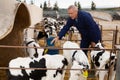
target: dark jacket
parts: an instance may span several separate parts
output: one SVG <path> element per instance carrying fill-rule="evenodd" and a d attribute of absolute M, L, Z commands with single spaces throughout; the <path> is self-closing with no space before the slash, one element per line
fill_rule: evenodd
<path fill-rule="evenodd" d="M 93 20 L 92 16 L 88 13 L 84 11 L 78 11 L 78 17 L 79 18 L 75 19 L 68 18 L 68 20 L 66 24 L 63 28 L 63 30 L 62 28 L 58 35 L 59 37 L 59 39 L 61 39 L 69 29 L 71 26 L 75 26 L 78 30 L 81 35 L 83 41 L 84 40 L 88 40 L 88 41 L 97 43 L 100 39 L 101 41 L 101 33 L 99 28 L 95 21 Z"/>

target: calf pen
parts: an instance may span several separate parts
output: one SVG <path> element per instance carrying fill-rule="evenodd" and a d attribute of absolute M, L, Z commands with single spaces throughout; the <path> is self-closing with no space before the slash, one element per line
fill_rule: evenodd
<path fill-rule="evenodd" d="M 36 48 L 34 47 L 19 46 L 12 46 L 0 45 L 0 49 L 1 47 L 8 48 Z M 116 51 L 118 56 L 118 60 L 119 60 L 120 48 L 118 47 L 114 48 L 116 49 L 106 49 L 106 50 L 110 50 L 112 52 L 114 50 Z M 115 80 L 118 80 L 119 78 L 119 76 L 120 75 L 119 71 L 119 63 L 118 62 L 120 61 L 117 61 L 117 68 L 118 70 L 115 71 L 117 71 L 116 76 L 117 79 L 118 77 L 118 79 Z M 13 69 L 23 69 L 21 68 L 16 68 L 4 67 L 0 67 L 0 70 Z M 87 80 L 98 80 L 98 78 L 96 77 L 91 77 L 93 78 L 89 77 L 88 76 Z M 46 68 L 23 68 L 24 69 L 34 69 L 41 70 L 42 69 L 42 70 Z M 103 70 L 104 72 L 104 69 L 90 69 L 87 71 L 92 71 Z M 52 49 L 57 49 L 61 50 L 65 49 L 65 48 L 53 48 L 47 47 L 45 48 Z M 69 76 L 69 73 L 66 73 L 66 75 L 64 79 L 67 80 L 68 80 Z M 81 48 L 85 50 L 88 49 L 86 50 L 93 50 L 91 48 L 87 49 L 87 48 Z M 73 48 L 69 49 L 66 48 L 66 49 L 67 50 L 75 49 L 78 50 L 77 48 Z M 55 70 L 57 69 L 53 69 L 49 68 L 49 69 L 46 70 Z M 72 69 L 73 70 L 81 70 L 79 69 Z M 69 69 L 69 68 L 65 70 L 69 71 L 70 69 Z M 1 76 L 2 77 L 1 75 L 0 77 L 1 79 L 0 80 L 2 80 Z M 105 80 L 110 80 L 108 78 Z M 120 46 L 120 45 L 119 44 L 119 46 Z M 43 48 L 43 47 L 42 46 L 42 48 Z M 109 72 L 109 69 L 108 70 Z M 2 74 L 2 73 L 1 72 L 1 74 Z"/>
<path fill-rule="evenodd" d="M 107 45 L 107 50 L 113 51 L 114 50 L 116 52 L 120 53 L 120 49 L 119 49 L 116 47 L 115 46 L 116 44 L 120 44 L 119 39 L 119 35 L 118 37 L 119 31 L 117 30 L 117 26 L 115 30 L 103 30 L 103 28 L 101 28 L 102 38 L 103 43 L 108 44 L 108 43 L 111 45 Z M 70 35 L 67 36 L 69 37 L 69 38 L 65 40 L 60 40 L 61 45 L 58 47 L 61 47 L 64 42 L 64 41 L 68 40 L 75 41 L 79 43 L 81 41 L 75 38 L 74 40 L 73 36 L 71 37 L 68 36 L 72 36 Z M 1 45 L 0 48 L 4 47 L 9 48 L 28 48 L 30 47 L 22 46 L 11 46 Z M 107 37 L 103 37 L 106 36 L 102 34 L 106 34 L 107 31 L 109 37 L 109 35 L 112 35 L 112 37 L 105 39 Z M 0 70 L 1 70 L 10 69 L 8 67 L 0 67 Z M 90 78 L 90 77 L 86 80 L 97 80 L 97 78 L 95 77 Z M 69 73 L 66 73 L 65 80 L 68 80 L 69 76 Z M 120 77 L 118 76 L 117 75 L 120 75 L 119 71 L 117 74 L 116 74 L 116 80 L 117 80 L 117 77 Z M 56 48 L 59 49 L 61 52 L 62 54 L 62 50 L 64 49 L 60 48 Z M 91 69 L 88 71 L 92 71 L 97 69 Z M 2 77 L 3 76 L 0 76 L 0 80 L 3 80 Z M 79 38 L 81 37 L 77 34 L 76 36 L 79 36 Z M 117 68 L 119 65 L 119 63 L 116 64 L 118 65 Z M 0 74 L 2 74 L 2 72 L 0 71 L 1 73 Z M 49 48 L 51 47 L 46 47 Z M 46 48 L 45 46 L 44 48 Z"/>

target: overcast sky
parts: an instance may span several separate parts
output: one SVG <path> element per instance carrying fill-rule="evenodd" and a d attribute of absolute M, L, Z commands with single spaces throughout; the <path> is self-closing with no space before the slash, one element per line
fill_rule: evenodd
<path fill-rule="evenodd" d="M 75 1 L 78 2 L 79 1 L 81 5 L 82 8 L 90 8 L 91 6 L 91 2 L 93 1 L 96 5 L 97 8 L 102 8 L 100 7 L 104 8 L 103 7 L 105 8 L 110 7 L 120 7 L 120 0 L 50 0 L 51 5 L 53 8 L 54 3 L 57 1 L 59 7 L 62 8 L 66 8 L 70 5 L 73 5 Z M 45 1 L 48 3 L 49 0 L 33 0 L 35 3 L 35 5 L 40 6 L 40 4 L 42 4 L 42 6 Z M 25 0 L 29 3 L 31 0 Z"/>

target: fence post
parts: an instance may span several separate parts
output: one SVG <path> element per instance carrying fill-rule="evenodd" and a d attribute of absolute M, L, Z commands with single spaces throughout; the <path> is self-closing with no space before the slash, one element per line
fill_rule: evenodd
<path fill-rule="evenodd" d="M 116 72 L 116 80 L 120 80 L 120 45 L 115 45 L 116 49 L 118 49 L 117 57 L 117 61 Z"/>

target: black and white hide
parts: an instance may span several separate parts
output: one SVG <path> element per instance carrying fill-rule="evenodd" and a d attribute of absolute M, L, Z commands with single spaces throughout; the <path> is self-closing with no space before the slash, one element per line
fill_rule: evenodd
<path fill-rule="evenodd" d="M 24 57 L 19 57 L 15 59 L 12 59 L 9 63 L 9 67 L 12 68 L 46 68 L 53 69 L 55 70 L 50 70 L 46 69 L 42 70 L 28 69 L 18 69 L 20 70 L 16 69 L 17 70 L 13 69 L 9 69 L 9 76 L 8 74 L 9 79 L 7 80 L 64 80 L 65 70 L 62 69 L 66 69 L 66 68 L 68 64 L 67 59 L 62 55 L 45 55 L 39 58 L 34 58 L 26 57 L 22 58 Z"/>
<path fill-rule="evenodd" d="M 105 71 L 101 70 L 103 71 L 96 71 L 96 76 L 99 75 L 99 80 L 104 80 L 106 74 L 107 77 L 108 75 L 108 70 L 106 69 L 110 69 L 109 80 L 114 80 L 115 79 L 116 69 L 116 55 L 114 53 L 110 53 L 110 52 L 105 50 L 102 44 L 100 42 L 95 45 L 95 49 L 91 51 L 91 58 L 94 65 L 96 69 L 105 69 Z"/>
<path fill-rule="evenodd" d="M 44 38 L 48 38 L 49 37 L 49 33 L 48 35 L 46 31 L 39 31 L 37 35 L 37 40 L 39 40 L 44 37 Z"/>
<path fill-rule="evenodd" d="M 49 26 L 45 28 L 45 31 L 48 36 L 48 38 L 51 36 L 57 36 L 57 32 L 55 26 L 51 25 L 47 25 Z"/>
<path fill-rule="evenodd" d="M 75 70 L 70 70 L 70 75 L 69 80 L 83 80 L 81 79 L 82 77 L 85 78 L 85 80 L 87 79 L 88 75 L 88 71 L 85 69 L 89 69 L 88 68 L 87 64 L 86 66 L 85 63 L 79 62 L 75 60 L 74 59 L 72 63 L 74 64 L 71 66 L 71 69 L 77 69 Z M 86 73 L 87 71 L 87 75 Z M 85 74 L 84 75 L 84 73 L 85 73 Z"/>
<path fill-rule="evenodd" d="M 35 58 L 42 57 L 40 56 L 44 55 L 44 49 L 40 48 L 40 46 L 35 40 L 31 38 L 27 38 L 25 43 L 27 47 L 28 47 L 30 48 L 26 48 L 26 52 L 28 53 L 29 57 Z"/>
<path fill-rule="evenodd" d="M 48 38 L 49 36 L 46 31 L 45 29 L 41 30 L 39 30 L 35 29 L 34 32 L 34 38 L 38 41 L 43 38 Z"/>
<path fill-rule="evenodd" d="M 49 17 L 43 19 L 45 31 L 47 34 L 47 35 L 52 36 L 57 36 L 57 32 L 59 24 L 58 24 L 57 20 Z"/>
<path fill-rule="evenodd" d="M 63 54 L 67 59 L 69 63 L 70 66 L 72 66 L 71 69 L 79 69 L 77 68 L 82 69 L 90 69 L 90 65 L 87 57 L 83 51 L 81 50 L 75 50 L 74 47 L 75 48 L 80 49 L 79 45 L 76 43 L 70 41 L 66 41 L 63 45 L 63 48 L 68 48 L 68 49 L 73 48 L 73 49 L 69 50 L 64 50 L 66 49 L 63 50 Z M 70 76 L 69 80 L 74 80 L 72 79 L 77 80 L 78 80 L 79 75 L 81 75 L 81 71 L 78 71 L 74 70 L 76 71 L 71 70 L 70 72 Z"/>

